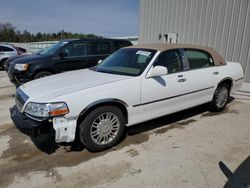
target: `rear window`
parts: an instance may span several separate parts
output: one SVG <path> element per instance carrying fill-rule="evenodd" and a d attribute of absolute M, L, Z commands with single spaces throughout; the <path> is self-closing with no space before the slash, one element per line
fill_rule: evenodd
<path fill-rule="evenodd" d="M 214 65 L 213 59 L 212 58 L 210 54 L 205 51 L 201 50 L 191 49 L 184 49 L 184 52 L 189 64 L 189 68 L 191 69 L 195 69 L 209 67 Z"/>
<path fill-rule="evenodd" d="M 88 45 L 88 55 L 101 55 L 110 54 L 111 52 L 110 42 L 89 42 Z"/>
<path fill-rule="evenodd" d="M 123 40 L 125 41 L 121 40 L 122 41 L 117 40 L 119 41 L 114 41 L 115 46 L 116 50 L 117 50 L 123 47 L 130 46 L 132 45 L 130 41 L 127 41 Z"/>

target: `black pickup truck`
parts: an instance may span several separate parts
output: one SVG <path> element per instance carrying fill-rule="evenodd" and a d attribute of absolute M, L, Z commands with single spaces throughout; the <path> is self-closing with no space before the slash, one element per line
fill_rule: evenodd
<path fill-rule="evenodd" d="M 60 73 L 66 71 L 88 68 L 96 65 L 99 61 L 104 59 L 112 53 L 117 50 L 123 47 L 133 45 L 130 41 L 126 40 L 116 39 L 105 39 L 75 39 L 63 40 L 55 44 L 50 47 L 39 52 L 35 54 L 29 55 L 21 56 L 17 58 L 10 59 L 6 68 L 10 81 L 17 86 L 34 79 L 36 79 L 54 74 Z"/>

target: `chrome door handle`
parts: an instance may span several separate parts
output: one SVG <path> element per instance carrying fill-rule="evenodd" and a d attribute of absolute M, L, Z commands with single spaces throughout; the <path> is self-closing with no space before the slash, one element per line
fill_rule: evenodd
<path fill-rule="evenodd" d="M 220 73 L 218 72 L 213 72 L 213 75 L 218 75 Z"/>
<path fill-rule="evenodd" d="M 183 79 L 179 79 L 178 82 L 185 82 L 186 80 L 184 77 Z"/>

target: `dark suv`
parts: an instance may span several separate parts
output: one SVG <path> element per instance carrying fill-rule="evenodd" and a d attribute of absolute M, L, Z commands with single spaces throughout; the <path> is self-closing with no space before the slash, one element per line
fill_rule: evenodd
<path fill-rule="evenodd" d="M 88 68 L 96 65 L 99 60 L 103 60 L 112 53 L 117 50 L 123 47 L 132 45 L 131 41 L 116 39 L 72 39 L 70 40 L 63 40 L 46 49 L 34 54 L 17 58 L 9 62 L 8 63 L 7 71 L 11 82 L 17 86 L 29 81 L 35 79 L 66 71 Z"/>

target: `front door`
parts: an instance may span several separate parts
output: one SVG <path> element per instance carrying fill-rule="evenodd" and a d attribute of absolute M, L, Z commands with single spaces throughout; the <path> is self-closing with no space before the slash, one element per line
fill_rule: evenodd
<path fill-rule="evenodd" d="M 141 102 L 139 106 L 141 107 L 141 118 L 146 120 L 158 117 L 178 111 L 187 107 L 187 96 L 186 94 L 189 87 L 190 87 L 182 71 L 183 71 L 182 54 L 181 56 L 180 50 L 176 49 L 177 50 L 169 50 L 161 53 L 153 65 L 154 66 L 158 65 L 167 67 L 168 71 L 168 74 L 163 76 L 152 78 L 142 78 L 141 83 Z"/>
<path fill-rule="evenodd" d="M 73 70 L 82 69 L 88 67 L 88 63 L 89 61 L 87 56 L 86 55 L 86 42 L 82 42 L 80 41 L 78 42 L 73 42 L 67 45 L 60 51 L 58 57 L 59 55 L 60 60 L 57 61 L 60 61 L 55 64 L 55 65 L 61 72 L 65 71 L 69 71 Z"/>

